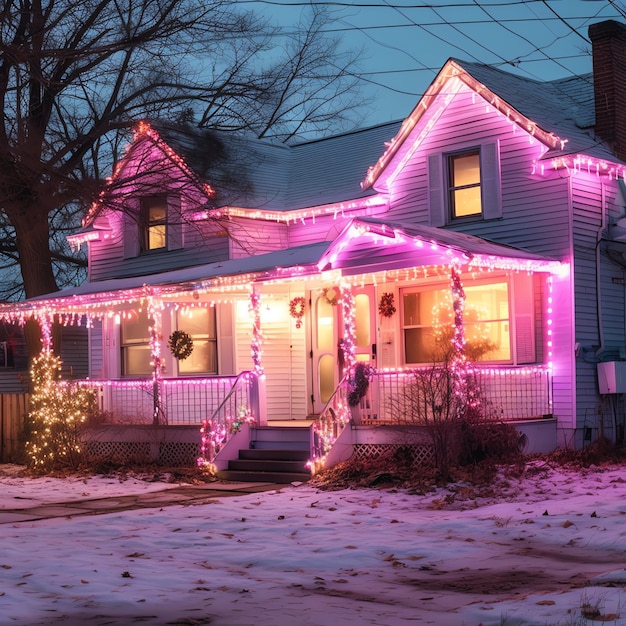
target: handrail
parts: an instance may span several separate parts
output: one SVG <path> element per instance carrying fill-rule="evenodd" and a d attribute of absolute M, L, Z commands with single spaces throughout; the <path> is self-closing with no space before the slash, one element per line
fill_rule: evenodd
<path fill-rule="evenodd" d="M 251 412 L 249 407 L 250 401 L 250 384 L 254 373 L 245 370 L 238 375 L 229 391 L 210 417 L 203 419 L 200 431 L 201 435 L 200 457 L 198 459 L 198 465 L 208 465 L 212 464 L 217 454 L 224 446 L 235 432 L 238 432 L 244 423 L 255 423 L 257 419 Z M 235 394 L 244 383 L 247 386 L 243 389 L 246 394 L 245 401 L 245 406 L 231 408 L 231 412 L 227 414 L 227 408 Z M 219 418 L 223 415 L 223 419 Z"/>
<path fill-rule="evenodd" d="M 336 387 L 317 418 L 310 427 L 310 451 L 311 457 L 308 463 L 310 470 L 314 474 L 323 466 L 324 458 L 350 420 L 350 409 L 347 401 L 349 381 L 348 375 L 345 375 Z"/>

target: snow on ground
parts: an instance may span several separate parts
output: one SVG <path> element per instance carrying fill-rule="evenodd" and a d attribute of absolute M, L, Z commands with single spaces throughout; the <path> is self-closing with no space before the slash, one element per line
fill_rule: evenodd
<path fill-rule="evenodd" d="M 415 495 L 403 490 L 373 489 L 322 491 L 311 485 L 291 486 L 245 496 L 215 497 L 202 504 L 0 524 L 0 625 L 48 625 L 211 624 L 215 626 L 296 626 L 434 624 L 438 626 L 572 626 L 598 624 L 626 625 L 626 467 L 610 466 L 577 472 L 549 467 L 511 485 L 504 496 L 461 502 L 444 491 Z M 170 488 L 172 484 L 99 477 L 74 479 L 48 478 L 32 479 L 0 474 L 0 510 L 47 503 Z"/>

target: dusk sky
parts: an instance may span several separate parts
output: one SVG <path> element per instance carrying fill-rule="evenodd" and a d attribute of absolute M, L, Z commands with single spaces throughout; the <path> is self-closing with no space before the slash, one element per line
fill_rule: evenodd
<path fill-rule="evenodd" d="M 338 0 L 334 2 L 313 2 L 327 7 L 334 15 L 334 25 L 330 28 L 341 37 L 346 48 L 363 49 L 362 69 L 364 93 L 375 100 L 364 126 L 405 118 L 449 57 L 494 65 L 541 81 L 591 72 L 590 42 L 586 33 L 590 24 L 608 19 L 626 22 L 626 3 L 621 0 L 435 0 L 429 2 L 410 0 L 363 0 L 352 2 Z M 285 26 L 296 23 L 307 2 L 295 0 L 256 1 L 251 3 L 275 16 Z"/>

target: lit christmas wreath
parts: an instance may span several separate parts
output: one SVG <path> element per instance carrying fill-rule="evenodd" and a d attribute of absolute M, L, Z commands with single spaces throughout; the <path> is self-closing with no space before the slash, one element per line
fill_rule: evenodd
<path fill-rule="evenodd" d="M 338 302 L 338 296 L 336 288 L 324 288 L 322 295 L 325 301 L 332 306 L 336 306 Z"/>
<path fill-rule="evenodd" d="M 378 308 L 380 314 L 384 317 L 392 317 L 396 310 L 394 303 L 394 294 L 389 292 L 384 292 L 381 297 Z"/>
<path fill-rule="evenodd" d="M 300 328 L 302 324 L 302 318 L 304 314 L 306 307 L 306 301 L 304 297 L 294 297 L 290 302 L 290 316 L 296 319 L 296 328 Z"/>
<path fill-rule="evenodd" d="M 175 330 L 170 336 L 168 342 L 169 349 L 174 357 L 179 360 L 183 360 L 189 357 L 193 351 L 193 338 L 187 333 L 180 330 Z"/>

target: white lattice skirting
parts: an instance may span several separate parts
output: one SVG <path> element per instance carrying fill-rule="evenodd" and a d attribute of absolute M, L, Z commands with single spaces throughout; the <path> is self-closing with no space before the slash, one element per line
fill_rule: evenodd
<path fill-rule="evenodd" d="M 123 465 L 154 463 L 162 466 L 183 467 L 195 465 L 200 454 L 200 447 L 197 443 L 177 442 L 162 442 L 155 444 L 143 442 L 92 441 L 84 444 L 83 450 L 86 458 L 92 461 L 97 461 Z"/>
<path fill-rule="evenodd" d="M 366 444 L 355 444 L 353 447 L 353 458 L 357 460 L 361 460 L 365 461 L 396 454 L 401 450 L 411 455 L 412 463 L 417 466 L 432 466 L 434 463 L 434 450 L 432 446 L 426 445 L 387 444 L 370 443 Z"/>

